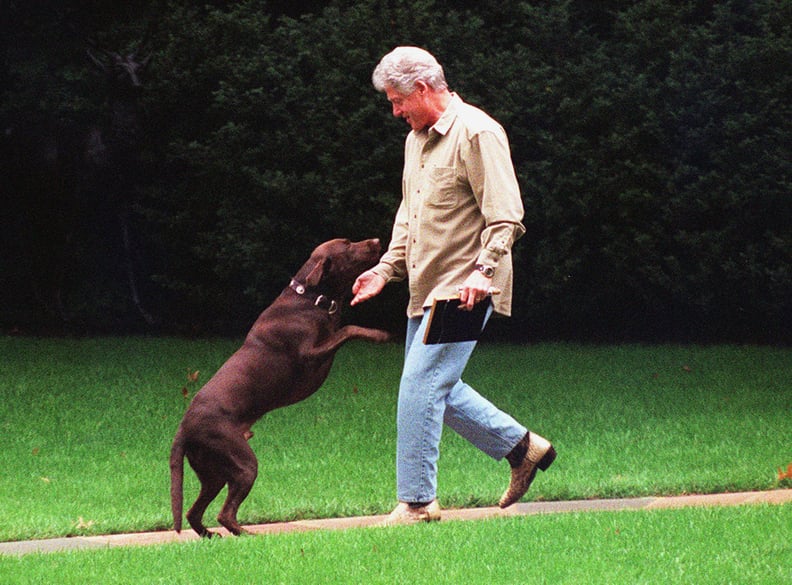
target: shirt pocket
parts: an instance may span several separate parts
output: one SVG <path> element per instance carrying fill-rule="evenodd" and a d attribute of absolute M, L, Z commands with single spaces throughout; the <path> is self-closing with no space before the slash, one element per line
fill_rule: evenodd
<path fill-rule="evenodd" d="M 458 202 L 457 175 L 455 167 L 434 167 L 430 173 L 429 188 L 429 192 L 426 200 L 426 204 L 431 207 L 442 208 L 449 208 L 457 206 Z"/>

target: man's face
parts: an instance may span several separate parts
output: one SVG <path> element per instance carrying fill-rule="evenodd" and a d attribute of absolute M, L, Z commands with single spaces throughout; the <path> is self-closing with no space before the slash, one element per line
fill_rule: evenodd
<path fill-rule="evenodd" d="M 432 117 L 432 110 L 426 98 L 427 92 L 418 88 L 408 95 L 403 94 L 390 87 L 386 87 L 385 91 L 387 98 L 392 105 L 392 109 L 394 117 L 403 117 L 414 131 L 419 131 L 434 123 Z"/>

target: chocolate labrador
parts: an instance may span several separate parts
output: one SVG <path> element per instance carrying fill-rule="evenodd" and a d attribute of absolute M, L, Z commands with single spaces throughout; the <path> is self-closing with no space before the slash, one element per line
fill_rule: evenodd
<path fill-rule="evenodd" d="M 182 522 L 184 457 L 186 457 L 201 483 L 200 494 L 186 516 L 191 527 L 201 536 L 208 537 L 214 535 L 203 525 L 202 518 L 206 508 L 227 483 L 227 498 L 218 516 L 218 521 L 234 535 L 244 532 L 236 517 L 240 505 L 249 493 L 257 476 L 257 460 L 248 442 L 252 435 L 251 426 L 268 411 L 301 401 L 316 392 L 328 375 L 335 353 L 344 342 L 355 337 L 381 343 L 389 338 L 388 332 L 349 325 L 340 326 L 340 308 L 351 294 L 352 285 L 357 276 L 377 263 L 381 250 L 379 239 L 370 239 L 355 243 L 340 238 L 319 245 L 289 284 L 270 306 L 261 313 L 241 346 L 194 397 L 183 418 L 175 436 L 170 457 L 171 479 L 171 502 L 175 530 L 180 533 Z"/>

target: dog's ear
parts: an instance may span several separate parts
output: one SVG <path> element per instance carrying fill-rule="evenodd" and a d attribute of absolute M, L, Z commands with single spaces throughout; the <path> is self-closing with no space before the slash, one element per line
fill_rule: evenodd
<path fill-rule="evenodd" d="M 330 258 L 325 258 L 317 262 L 306 278 L 306 285 L 312 287 L 318 286 L 321 281 L 325 271 L 330 268 L 331 260 Z"/>

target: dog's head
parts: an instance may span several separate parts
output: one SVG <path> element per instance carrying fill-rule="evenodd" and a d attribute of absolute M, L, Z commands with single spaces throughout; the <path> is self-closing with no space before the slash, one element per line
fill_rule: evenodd
<path fill-rule="evenodd" d="M 381 247 L 379 239 L 374 238 L 352 243 L 349 239 L 334 239 L 323 243 L 314 249 L 309 259 L 295 275 L 295 279 L 310 288 L 315 289 L 324 294 L 340 299 L 351 296 L 351 288 L 356 278 L 363 272 L 376 264 L 381 254 Z"/>

